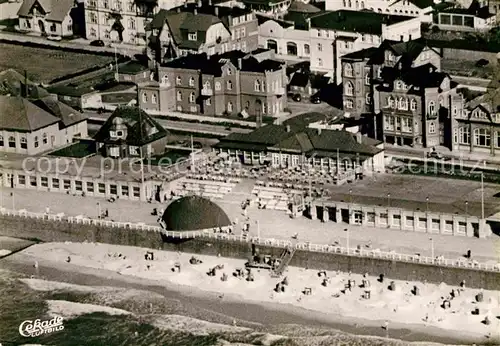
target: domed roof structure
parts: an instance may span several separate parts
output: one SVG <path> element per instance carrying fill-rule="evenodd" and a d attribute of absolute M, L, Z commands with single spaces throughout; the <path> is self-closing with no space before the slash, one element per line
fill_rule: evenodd
<path fill-rule="evenodd" d="M 208 199 L 198 196 L 186 196 L 172 202 L 166 209 L 162 217 L 167 230 L 176 231 L 181 231 L 198 230 L 223 227 L 231 225 L 231 221 L 222 208 Z"/>

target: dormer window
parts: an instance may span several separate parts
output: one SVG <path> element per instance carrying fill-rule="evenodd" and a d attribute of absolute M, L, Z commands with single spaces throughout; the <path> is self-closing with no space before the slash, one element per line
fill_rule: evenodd
<path fill-rule="evenodd" d="M 231 68 L 228 68 L 227 71 L 227 75 L 232 75 L 232 71 Z"/>
<path fill-rule="evenodd" d="M 197 41 L 197 32 L 192 32 L 188 33 L 188 40 L 191 41 Z"/>
<path fill-rule="evenodd" d="M 402 89 L 402 82 L 398 80 L 397 82 L 396 80 L 395 87 L 398 91 L 399 90 Z"/>

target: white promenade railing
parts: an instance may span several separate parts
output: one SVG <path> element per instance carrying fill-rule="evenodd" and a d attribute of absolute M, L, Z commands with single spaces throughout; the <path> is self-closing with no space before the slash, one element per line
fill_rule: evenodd
<path fill-rule="evenodd" d="M 82 216 L 66 216 L 62 213 L 58 214 L 35 213 L 24 210 L 9 210 L 4 208 L 0 208 L 1 215 L 66 222 L 70 223 L 112 227 L 116 228 L 140 230 L 161 233 L 165 236 L 180 239 L 202 238 L 254 244 L 280 248 L 294 247 L 298 250 L 326 253 L 333 253 L 351 256 L 375 258 L 402 262 L 428 264 L 449 267 L 462 268 L 486 271 L 500 272 L 500 264 L 481 263 L 476 261 L 470 261 L 459 259 L 448 259 L 441 257 L 433 258 L 424 256 L 404 254 L 374 250 L 341 247 L 341 246 L 321 244 L 315 244 L 308 242 L 295 242 L 279 239 L 270 239 L 244 236 L 226 233 L 231 227 L 216 228 L 194 231 L 168 231 L 158 226 L 149 225 L 142 223 L 120 222 L 108 220 L 86 218 Z"/>

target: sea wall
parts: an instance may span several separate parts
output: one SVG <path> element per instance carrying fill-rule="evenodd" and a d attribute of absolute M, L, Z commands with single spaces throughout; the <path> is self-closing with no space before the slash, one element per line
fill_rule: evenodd
<path fill-rule="evenodd" d="M 161 233 L 128 228 L 123 228 L 37 219 L 14 216 L 0 215 L 0 235 L 35 239 L 46 242 L 54 241 L 61 242 L 67 241 L 76 242 L 97 242 L 121 245 L 125 245 L 209 255 L 220 255 L 226 257 L 248 259 L 254 251 L 264 254 L 279 256 L 282 252 L 282 248 L 261 245 L 255 246 L 249 243 L 235 241 L 198 238 L 181 240 L 177 239 L 164 239 Z M 289 265 L 320 270 L 336 270 L 377 276 L 382 273 L 389 279 L 425 281 L 433 283 L 439 283 L 444 282 L 451 285 L 457 285 L 464 279 L 467 286 L 472 287 L 496 290 L 500 290 L 500 272 L 483 271 L 466 268 L 446 267 L 420 263 L 413 263 L 401 262 L 389 259 L 355 256 L 336 253 L 326 253 L 303 250 L 297 250 Z"/>

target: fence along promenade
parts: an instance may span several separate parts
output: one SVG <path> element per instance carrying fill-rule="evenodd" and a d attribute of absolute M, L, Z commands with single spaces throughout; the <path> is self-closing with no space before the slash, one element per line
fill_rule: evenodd
<path fill-rule="evenodd" d="M 144 223 L 118 222 L 109 220 L 87 218 L 80 216 L 65 216 L 64 213 L 57 214 L 37 213 L 24 210 L 11 210 L 1 207 L 0 212 L 1 215 L 45 220 L 78 224 L 83 224 L 125 229 L 142 230 L 152 232 L 161 233 L 168 237 L 180 239 L 190 239 L 197 238 L 210 239 L 253 244 L 272 247 L 281 248 L 293 247 L 297 250 L 314 252 L 329 253 L 351 256 L 385 259 L 394 261 L 425 264 L 446 267 L 464 268 L 483 271 L 496 272 L 500 272 L 500 264 L 481 263 L 476 261 L 469 261 L 458 259 L 448 259 L 441 257 L 434 258 L 423 256 L 386 252 L 378 250 L 369 250 L 354 248 L 348 248 L 334 245 L 320 244 L 315 244 L 308 242 L 295 242 L 279 239 L 270 239 L 231 234 L 222 232 L 228 231 L 230 227 L 226 227 L 221 229 L 209 229 L 193 231 L 168 231 L 159 226 L 148 225 Z"/>

